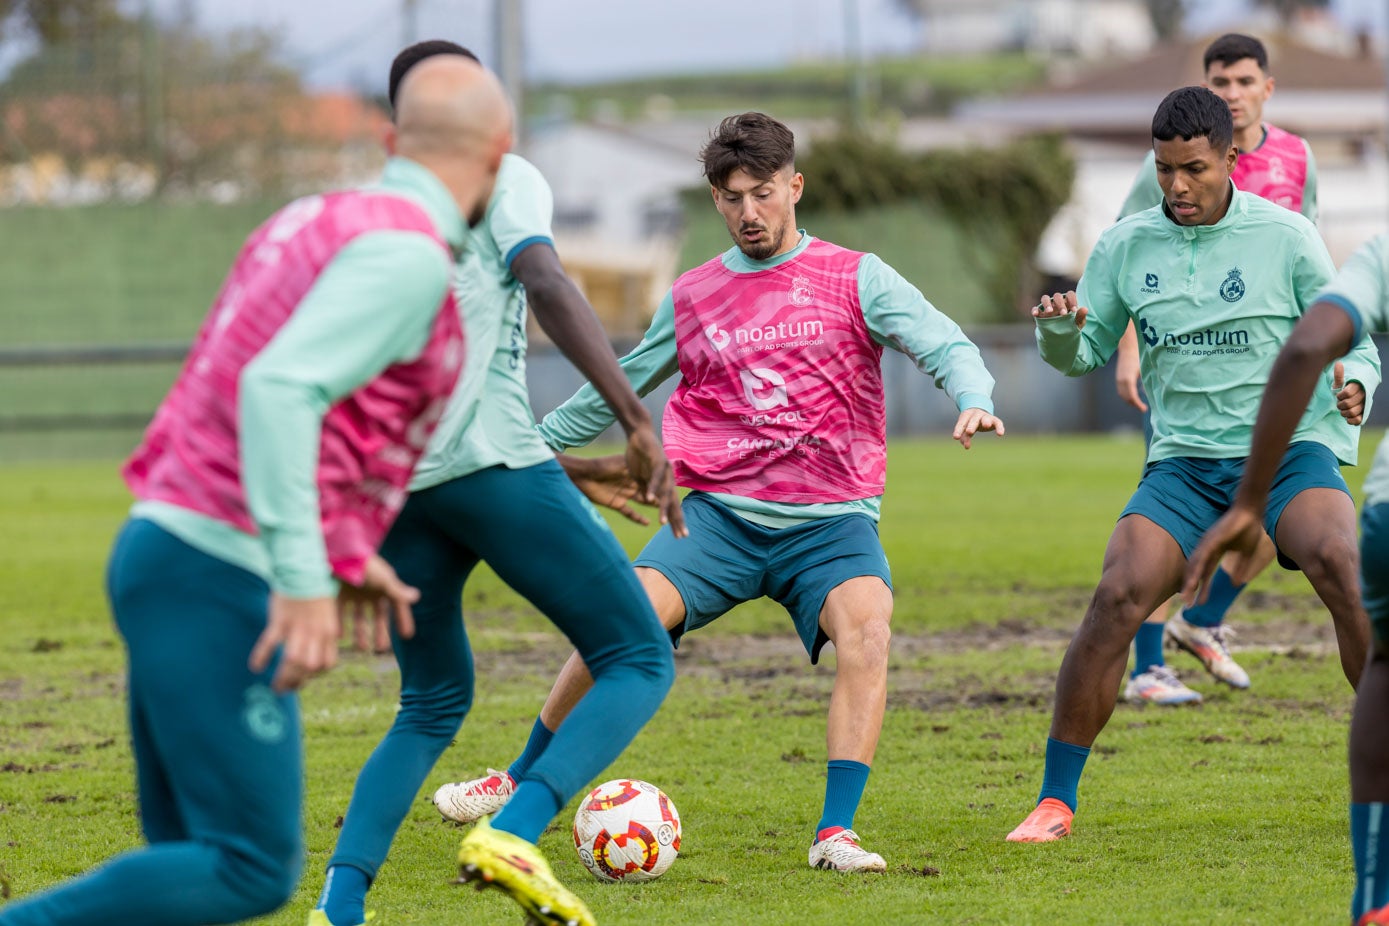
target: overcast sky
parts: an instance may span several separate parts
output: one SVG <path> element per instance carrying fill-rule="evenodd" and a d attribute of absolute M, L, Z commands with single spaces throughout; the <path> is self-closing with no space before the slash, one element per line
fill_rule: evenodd
<path fill-rule="evenodd" d="M 866 53 L 874 54 L 911 51 L 917 38 L 914 22 L 898 12 L 893 0 L 753 0 L 523 0 L 528 78 L 580 82 L 606 78 L 776 65 L 810 57 L 843 56 L 845 9 L 856 4 Z M 471 47 L 492 64 L 492 0 L 414 0 L 417 26 L 412 38 L 401 15 L 409 0 L 151 0 L 161 13 L 189 7 L 210 30 L 253 25 L 278 31 L 309 84 L 320 87 L 339 85 L 375 87 L 398 47 L 414 38 L 448 37 Z M 1196 0 L 1187 25 L 1202 31 L 1238 22 L 1253 0 Z M 1389 26 L 1385 0 L 1332 0 L 1333 9 L 1351 26 L 1369 25 L 1381 36 Z"/>

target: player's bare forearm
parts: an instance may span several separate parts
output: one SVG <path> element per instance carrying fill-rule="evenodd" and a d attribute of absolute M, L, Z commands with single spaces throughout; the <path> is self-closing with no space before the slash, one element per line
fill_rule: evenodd
<path fill-rule="evenodd" d="M 616 511 L 635 523 L 645 526 L 650 521 L 629 504 L 634 501 L 646 504 L 657 504 L 648 495 L 646 487 L 635 479 L 629 472 L 624 455 L 584 458 L 559 453 L 557 459 L 575 486 L 593 503 Z"/>
<path fill-rule="evenodd" d="M 1320 302 L 1313 306 L 1298 324 L 1276 359 L 1261 403 L 1253 434 L 1250 453 L 1236 499 L 1236 504 L 1257 512 L 1264 510 L 1271 485 L 1294 432 L 1326 366 L 1351 349 L 1354 326 L 1348 315 L 1338 307 Z"/>
<path fill-rule="evenodd" d="M 1134 325 L 1131 320 L 1117 345 L 1115 370 L 1116 390 L 1121 399 L 1141 411 L 1147 412 L 1148 407 L 1142 398 L 1139 388 L 1141 369 L 1141 363 L 1137 333 Z"/>
<path fill-rule="evenodd" d="M 555 344 L 606 401 L 626 433 L 651 425 L 650 415 L 643 406 L 619 364 L 606 334 L 589 303 L 563 270 L 555 251 L 547 245 L 535 245 L 525 249 L 513 262 L 512 271 L 525 288 L 530 305 L 538 323 Z"/>

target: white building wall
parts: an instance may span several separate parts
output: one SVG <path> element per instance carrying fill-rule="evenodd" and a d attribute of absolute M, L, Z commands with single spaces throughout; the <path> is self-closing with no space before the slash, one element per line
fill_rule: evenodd
<path fill-rule="evenodd" d="M 650 209 L 673 202 L 677 190 L 700 185 L 701 177 L 695 149 L 686 155 L 660 149 L 638 138 L 580 123 L 573 123 L 532 132 L 521 154 L 533 163 L 547 179 L 553 191 L 557 218 L 591 215 L 593 220 L 587 227 L 572 229 L 617 245 L 639 243 L 646 240 L 648 230 L 642 218 Z"/>
<path fill-rule="evenodd" d="M 1086 58 L 1100 58 L 1141 53 L 1149 50 L 1157 39 L 1144 4 L 1138 0 L 937 0 L 923 4 L 922 49 L 925 53 L 958 55 L 1024 49 L 1041 55 L 1062 52 Z"/>

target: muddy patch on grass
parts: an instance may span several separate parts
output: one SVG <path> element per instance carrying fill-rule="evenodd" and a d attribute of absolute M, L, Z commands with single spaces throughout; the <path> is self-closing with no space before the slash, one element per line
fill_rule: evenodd
<path fill-rule="evenodd" d="M 789 628 L 785 634 L 739 634 L 700 632 L 684 635 L 675 655 L 678 675 L 752 687 L 789 676 L 802 676 L 810 669 L 808 656 L 799 639 Z M 924 657 L 1000 651 L 1018 647 L 1036 648 L 1055 652 L 1059 661 L 1075 627 L 1038 626 L 1021 620 L 1007 620 L 930 633 L 893 632 L 893 673 L 904 683 L 928 683 L 935 672 L 924 671 L 918 664 Z M 540 676 L 551 681 L 571 651 L 567 641 L 557 633 L 508 631 L 483 620 L 472 636 L 488 640 L 477 654 L 478 674 L 503 679 Z M 1321 658 L 1335 651 L 1335 635 L 1329 617 L 1319 621 L 1295 618 L 1291 616 L 1242 625 L 1236 618 L 1231 650 L 1275 651 L 1287 658 Z M 955 704 L 965 699 L 981 705 L 1010 703 L 1020 698 L 1015 690 L 991 690 L 982 682 L 948 694 Z M 393 659 L 372 656 L 379 671 L 395 672 Z M 1306 613 L 1306 602 L 1291 596 L 1280 596 L 1298 604 L 1298 613 Z M 833 659 L 832 643 L 822 652 L 822 663 Z M 1017 678 L 1028 689 L 1036 679 Z M 1265 593 L 1265 601 L 1281 597 Z"/>
<path fill-rule="evenodd" d="M 927 711 L 957 707 L 1033 710 L 1047 708 L 1053 695 L 1055 671 L 1075 626 L 1011 618 L 935 632 L 894 631 L 889 686 L 889 705 Z M 811 667 L 804 647 L 789 626 L 784 633 L 732 634 L 717 628 L 685 635 L 676 651 L 677 676 L 713 683 L 721 689 L 773 695 L 780 704 L 767 709 L 791 712 L 821 711 L 834 680 L 824 663 L 833 662 L 833 646 L 826 646 L 818 670 Z M 516 631 L 509 608 L 469 614 L 470 633 L 478 647 L 475 656 L 479 677 L 501 681 L 527 680 L 547 689 L 571 652 L 568 642 L 555 631 Z M 1241 603 L 1276 615 L 1251 622 L 1232 621 L 1236 632 L 1230 649 L 1277 653 L 1285 659 L 1321 659 L 1335 654 L 1335 635 L 1329 616 L 1310 608 L 1305 597 L 1251 591 Z M 396 664 L 392 656 L 342 651 L 342 662 L 371 668 L 368 674 L 333 673 L 323 684 L 378 688 L 385 694 L 395 687 Z M 86 672 L 67 699 L 124 697 L 124 677 L 110 673 Z M 36 671 L 27 677 L 0 679 L 0 702 L 43 699 L 53 680 Z M 999 674 L 965 674 L 951 667 L 949 656 L 969 653 L 1000 653 Z M 1053 654 L 1044 670 L 1012 671 L 1006 651 L 1027 647 Z M 1083 608 L 1082 593 L 1056 592 L 1058 602 Z M 1270 701 L 1259 699 L 1257 710 L 1277 709 Z M 30 720 L 36 728 L 46 722 Z"/>
<path fill-rule="evenodd" d="M 895 631 L 892 640 L 892 660 L 888 684 L 889 709 L 931 713 L 963 708 L 1010 712 L 1049 712 L 1054 694 L 1055 672 L 1075 626 L 1038 625 L 1018 618 L 1005 620 L 930 633 Z M 764 716 L 822 714 L 833 684 L 833 646 L 825 647 L 819 668 L 812 668 L 800 640 L 789 627 L 784 634 L 730 634 L 716 629 L 684 635 L 676 652 L 677 676 L 753 697 Z M 1308 619 L 1306 599 L 1265 594 L 1258 605 L 1286 604 L 1281 616 L 1242 625 L 1236 618 L 1232 649 L 1279 653 L 1285 658 L 1322 658 L 1335 653 L 1335 637 L 1329 617 Z M 477 658 L 479 675 L 500 679 L 532 679 L 547 688 L 569 653 L 568 643 L 556 633 L 510 631 L 482 619 L 473 636 L 487 640 Z M 998 674 L 963 672 L 951 664 L 950 656 L 971 653 L 1000 653 Z M 1006 653 L 1021 647 L 1047 652 L 1045 669 L 1013 667 Z M 394 663 L 386 659 L 381 670 L 394 671 Z M 1294 709 L 1316 709 L 1318 705 L 1297 704 Z"/>

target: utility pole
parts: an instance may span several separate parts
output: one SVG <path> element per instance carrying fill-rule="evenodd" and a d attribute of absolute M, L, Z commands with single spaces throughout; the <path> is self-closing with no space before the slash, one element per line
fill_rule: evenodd
<path fill-rule="evenodd" d="M 843 0 L 845 56 L 849 79 L 850 113 L 850 125 L 855 128 L 862 128 L 867 123 L 868 81 L 864 63 L 859 13 L 857 0 Z"/>
<path fill-rule="evenodd" d="M 413 44 L 418 41 L 418 0 L 402 0 L 402 22 L 401 45 L 405 47 Z"/>
<path fill-rule="evenodd" d="M 162 185 L 164 167 L 163 91 L 162 87 L 160 39 L 150 0 L 143 0 L 141 15 L 142 98 L 146 153 L 160 175 L 158 182 Z"/>
<path fill-rule="evenodd" d="M 496 71 L 511 100 L 516 114 L 515 127 L 516 142 L 519 148 L 524 122 L 524 27 L 523 0 L 494 0 L 494 14 Z"/>

